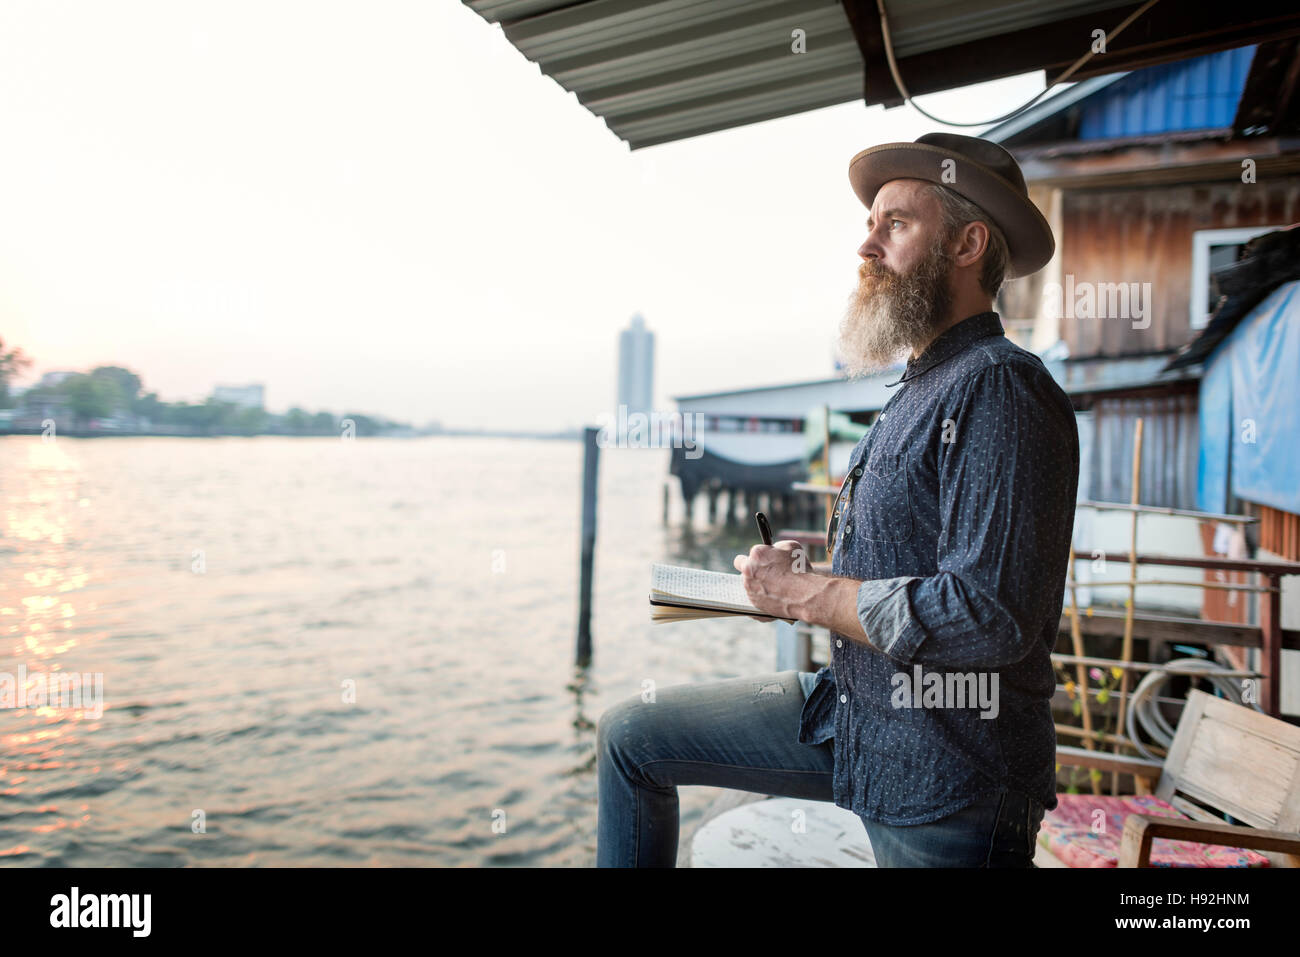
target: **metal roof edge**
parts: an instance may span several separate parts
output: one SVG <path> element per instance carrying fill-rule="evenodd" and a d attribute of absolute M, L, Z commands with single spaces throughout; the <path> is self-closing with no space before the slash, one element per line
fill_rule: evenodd
<path fill-rule="evenodd" d="M 902 366 L 872 376 L 868 376 L 853 380 L 846 376 L 840 376 L 811 380 L 803 380 L 766 386 L 759 386 L 728 390 L 721 390 L 712 392 L 674 395 L 671 399 L 678 402 L 731 396 L 762 392 L 773 392 L 798 388 L 821 386 L 836 383 L 849 383 L 855 381 L 868 381 L 872 378 L 894 376 Z"/>
<path fill-rule="evenodd" d="M 1170 349 L 1134 355 L 1073 357 L 1048 361 L 1043 359 L 1043 365 L 1069 394 L 1085 394 L 1089 392 L 1160 386 L 1168 383 L 1198 378 L 1200 373 L 1189 371 L 1170 374 L 1160 367 L 1177 352 Z M 845 376 L 685 395 L 674 395 L 670 397 L 676 403 L 834 384 L 868 383 L 874 380 L 885 380 L 897 375 L 901 365 L 882 372 L 853 379 Z M 1088 368 L 1111 369 L 1109 375 L 1089 377 Z"/>
<path fill-rule="evenodd" d="M 1064 109 L 1096 93 L 1123 78 L 1133 71 L 1122 71 L 1090 78 L 1076 83 L 1060 93 L 1029 108 L 1023 112 L 982 133 L 980 137 L 999 144 L 1049 118 Z"/>

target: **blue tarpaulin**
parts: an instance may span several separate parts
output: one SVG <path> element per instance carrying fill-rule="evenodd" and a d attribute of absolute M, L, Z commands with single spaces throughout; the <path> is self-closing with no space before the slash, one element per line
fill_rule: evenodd
<path fill-rule="evenodd" d="M 1300 514 L 1300 281 L 1290 281 L 1278 287 L 1243 318 L 1206 361 L 1200 391 L 1200 466 L 1198 476 L 1198 506 L 1205 511 L 1226 512 L 1229 491 L 1238 498 Z"/>

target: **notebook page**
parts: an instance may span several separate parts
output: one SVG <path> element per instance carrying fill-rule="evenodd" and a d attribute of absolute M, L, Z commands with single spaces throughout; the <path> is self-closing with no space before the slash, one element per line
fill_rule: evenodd
<path fill-rule="evenodd" d="M 651 586 L 657 597 L 674 600 L 725 606 L 757 612 L 745 593 L 740 575 L 656 563 L 652 565 Z"/>

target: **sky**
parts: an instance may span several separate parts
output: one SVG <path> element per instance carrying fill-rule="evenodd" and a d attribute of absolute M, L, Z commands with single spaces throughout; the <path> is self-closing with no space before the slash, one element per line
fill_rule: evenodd
<path fill-rule="evenodd" d="M 887 111 L 851 103 L 634 152 L 472 10 L 453 0 L 192 2 L 188 0 L 6 0 L 0 7 L 0 219 L 0 338 L 34 359 L 23 387 L 48 371 L 126 365 L 165 401 L 202 401 L 216 384 L 264 383 L 267 409 L 357 412 L 454 427 L 553 430 L 592 424 L 615 408 L 618 331 L 639 311 L 656 335 L 655 408 L 672 409 L 672 396 L 828 377 L 840 318 L 854 286 L 867 213 L 848 186 L 848 162 L 862 148 L 943 129 L 907 106 Z M 929 112 L 962 122 L 992 119 L 1043 89 L 1042 71 L 917 99 Z"/>

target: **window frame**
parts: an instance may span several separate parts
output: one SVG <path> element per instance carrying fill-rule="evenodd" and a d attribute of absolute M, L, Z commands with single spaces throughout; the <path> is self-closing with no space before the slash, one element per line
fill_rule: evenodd
<path fill-rule="evenodd" d="M 1210 281 L 1209 258 L 1210 247 L 1234 244 L 1240 245 L 1259 235 L 1284 228 L 1286 225 L 1262 225 L 1258 226 L 1196 230 L 1192 235 L 1192 256 L 1191 285 L 1189 299 L 1189 319 L 1191 329 L 1197 331 L 1204 329 L 1208 325 L 1211 313 L 1203 310 L 1204 295 Z"/>

